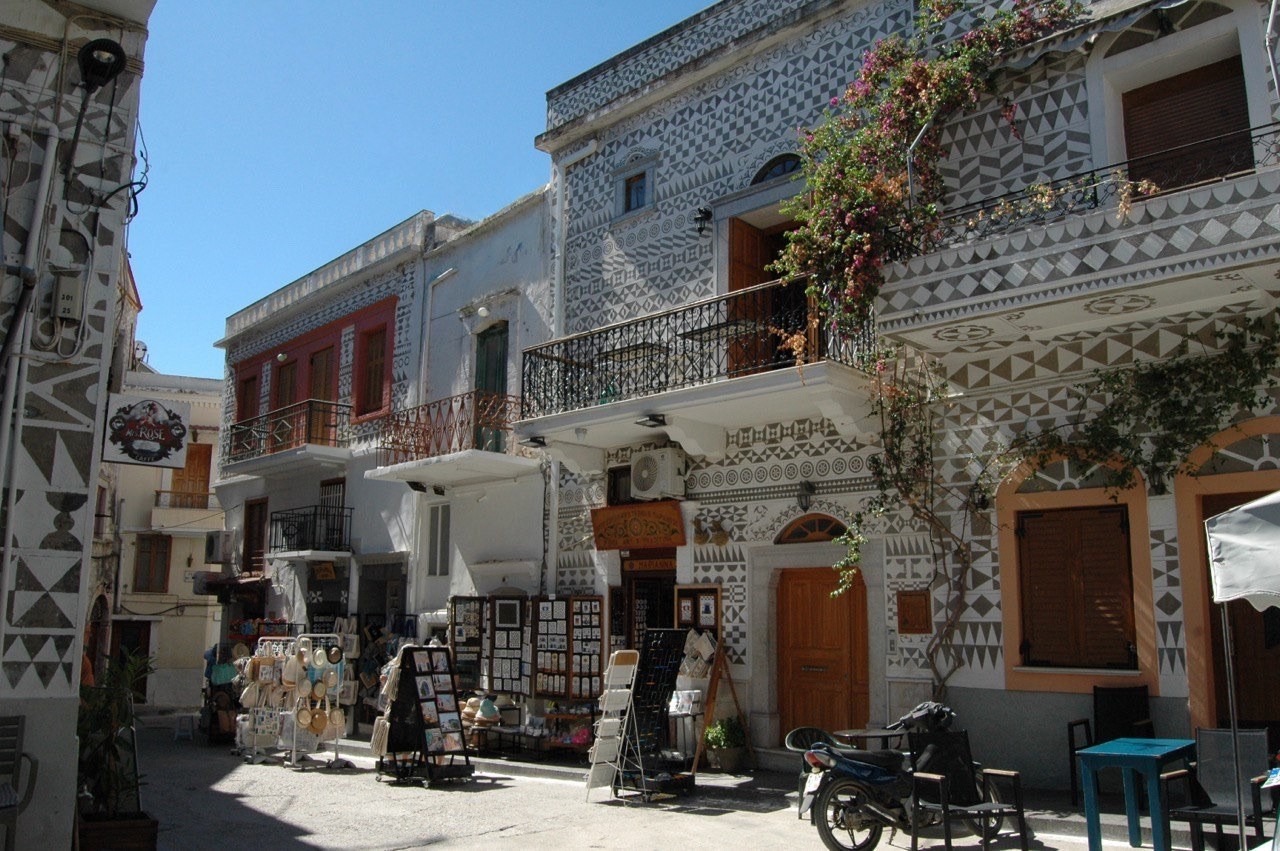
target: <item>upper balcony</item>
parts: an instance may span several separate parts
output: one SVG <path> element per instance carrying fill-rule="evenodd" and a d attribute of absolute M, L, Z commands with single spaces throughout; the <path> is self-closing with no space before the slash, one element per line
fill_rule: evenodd
<path fill-rule="evenodd" d="M 724 456 L 727 430 L 785 419 L 826 416 L 846 435 L 869 429 L 868 377 L 860 366 L 873 351 L 874 337 L 868 328 L 851 335 L 838 335 L 819 325 L 802 281 L 775 281 L 551 342 L 524 351 L 521 420 L 515 427 L 518 439 L 541 446 L 581 470 L 599 470 L 606 449 L 652 439 L 656 427 L 693 455 L 713 459 Z"/>
<path fill-rule="evenodd" d="M 926 243 L 907 250 L 905 259 L 887 268 L 878 328 L 888 337 L 939 357 L 987 352 L 1020 341 L 1038 346 L 1065 335 L 1092 335 L 1119 324 L 1148 321 L 1194 312 L 1236 311 L 1250 313 L 1271 309 L 1280 265 L 1280 226 L 1275 225 L 1275 199 L 1280 183 L 1280 123 L 1188 144 L 947 212 Z M 1137 187 L 1146 180 L 1157 190 L 1145 195 Z"/>
<path fill-rule="evenodd" d="M 351 405 L 342 403 L 312 399 L 272 411 L 235 424 L 230 428 L 227 456 L 221 472 L 225 475 L 267 475 L 285 470 L 296 472 L 309 466 L 323 468 L 342 467 L 352 457 L 349 448 Z"/>
<path fill-rule="evenodd" d="M 191 536 L 203 537 L 205 532 L 224 529 L 224 515 L 218 500 L 213 493 L 180 491 L 157 490 L 151 514 L 151 530 L 164 531 L 170 534 L 183 534 Z"/>
<path fill-rule="evenodd" d="M 271 512 L 269 520 L 268 553 L 276 558 L 295 558 L 309 560 L 324 560 L 351 555 L 351 530 L 353 507 L 314 505 L 294 509 Z"/>
<path fill-rule="evenodd" d="M 511 425 L 519 408 L 519 398 L 512 396 L 477 390 L 435 401 L 389 415 L 381 431 L 377 468 L 366 473 L 366 478 L 387 481 L 405 481 L 420 490 L 428 486 L 462 486 L 515 477 L 537 470 L 540 462 L 511 438 Z"/>

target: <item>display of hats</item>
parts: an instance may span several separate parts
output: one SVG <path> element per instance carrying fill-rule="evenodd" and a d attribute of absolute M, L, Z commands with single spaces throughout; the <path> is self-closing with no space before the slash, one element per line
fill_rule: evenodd
<path fill-rule="evenodd" d="M 328 689 L 323 679 L 319 679 L 311 684 L 311 693 L 314 699 L 319 700 L 325 697 Z"/>
<path fill-rule="evenodd" d="M 331 664 L 336 665 L 342 660 L 342 649 L 336 645 L 328 647 L 327 656 L 328 660 Z"/>
<path fill-rule="evenodd" d="M 297 723 L 300 728 L 307 728 L 311 725 L 312 713 L 309 707 L 305 703 L 296 710 L 295 716 Z"/>
<path fill-rule="evenodd" d="M 311 711 L 311 718 L 308 727 L 312 733 L 319 735 L 323 733 L 328 722 L 327 712 L 319 707 Z"/>

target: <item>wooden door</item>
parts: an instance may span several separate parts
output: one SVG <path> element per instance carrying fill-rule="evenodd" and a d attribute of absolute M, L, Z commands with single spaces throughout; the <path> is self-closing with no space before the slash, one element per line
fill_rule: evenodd
<path fill-rule="evenodd" d="M 266 567 L 267 535 L 269 519 L 266 500 L 245 501 L 244 508 L 244 546 L 242 556 L 242 569 L 246 571 L 261 571 Z"/>
<path fill-rule="evenodd" d="M 1237 600 L 1228 604 L 1231 626 L 1231 636 L 1238 720 L 1241 727 L 1265 727 L 1270 730 L 1272 743 L 1280 743 L 1280 610 L 1274 607 L 1259 613 L 1247 601 Z M 1217 726 L 1226 728 L 1230 723 L 1221 605 L 1210 601 L 1210 630 L 1212 638 L 1216 691 Z M 1260 497 L 1268 492 L 1248 492 L 1204 496 L 1202 504 L 1202 520 Z M 1208 572 L 1207 562 L 1201 568 Z"/>
<path fill-rule="evenodd" d="M 831 568 L 782 569 L 777 593 L 778 653 L 778 702 L 781 738 L 798 726 L 815 726 L 829 731 L 865 727 L 869 717 L 869 672 L 865 583 L 859 574 L 850 589 L 836 598 L 830 595 L 837 585 L 837 576 Z"/>
<path fill-rule="evenodd" d="M 506 322 L 499 322 L 477 335 L 476 348 L 476 391 L 473 414 L 474 418 L 473 439 L 473 448 L 495 452 L 505 452 L 505 435 L 502 425 L 493 420 L 494 412 L 505 409 L 499 400 L 507 395 L 508 326 Z"/>
<path fill-rule="evenodd" d="M 771 359 L 769 349 L 771 336 L 766 327 L 770 320 L 769 293 L 757 292 L 729 298 L 726 310 L 727 319 L 732 323 L 741 323 L 741 328 L 727 338 L 726 359 L 727 373 L 730 377 L 757 372 Z M 764 233 L 741 219 L 729 219 L 729 250 L 728 291 L 732 293 L 752 287 L 770 280 L 764 267 L 770 262 Z"/>
<path fill-rule="evenodd" d="M 187 447 L 185 464 L 183 468 L 174 470 L 171 486 L 172 495 L 171 506 L 175 508 L 204 509 L 209 508 L 209 484 L 212 453 L 212 444 L 189 443 Z"/>
<path fill-rule="evenodd" d="M 281 411 L 294 405 L 297 400 L 297 361 L 290 361 L 279 366 L 275 372 L 272 390 L 274 398 L 270 427 L 271 440 L 269 446 L 270 452 L 278 452 L 301 445 L 305 434 L 302 423 L 294 409 L 282 415 Z"/>
<path fill-rule="evenodd" d="M 335 390 L 333 346 L 312 353 L 309 358 L 308 388 L 310 400 L 333 401 L 336 394 Z M 310 406 L 308 414 L 308 442 L 326 445 L 333 445 L 336 426 L 332 411 L 323 405 Z"/>

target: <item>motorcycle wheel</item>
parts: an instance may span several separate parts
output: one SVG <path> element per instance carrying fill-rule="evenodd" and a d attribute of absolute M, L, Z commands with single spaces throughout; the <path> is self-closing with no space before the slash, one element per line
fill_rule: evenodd
<path fill-rule="evenodd" d="M 973 834 L 988 842 L 996 838 L 1001 830 L 1004 819 L 1002 815 L 997 817 L 964 819 L 963 821 Z M 996 803 L 1003 803 L 1002 795 L 995 783 L 989 783 L 985 790 L 985 801 Z"/>
<path fill-rule="evenodd" d="M 847 778 L 841 778 L 830 783 L 820 794 L 813 808 L 813 818 L 820 837 L 827 848 L 836 851 L 869 851 L 878 844 L 884 826 L 873 817 L 866 814 L 863 806 L 871 797 L 866 787 L 857 781 Z"/>

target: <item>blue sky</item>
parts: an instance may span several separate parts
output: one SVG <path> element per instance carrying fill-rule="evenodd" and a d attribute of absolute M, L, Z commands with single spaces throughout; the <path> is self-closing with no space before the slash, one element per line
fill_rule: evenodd
<path fill-rule="evenodd" d="M 141 128 L 150 168 L 138 215 L 130 227 L 129 250 L 143 304 L 137 337 L 148 345 L 150 366 L 164 373 L 221 378 L 224 354 L 212 344 L 223 335 L 225 318 L 424 208 L 478 220 L 548 181 L 551 161 L 532 142 L 545 127 L 545 91 L 712 4 L 712 0 L 385 0 L 379 2 L 254 0 L 159 0 L 150 20 L 141 100 Z"/>

